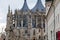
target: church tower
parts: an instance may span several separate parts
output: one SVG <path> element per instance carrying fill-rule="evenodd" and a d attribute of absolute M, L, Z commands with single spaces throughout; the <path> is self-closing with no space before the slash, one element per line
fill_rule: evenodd
<path fill-rule="evenodd" d="M 10 6 L 8 6 L 8 11 L 7 18 L 7 22 L 6 29 L 5 30 L 7 35 L 6 36 L 6 40 L 10 40 L 10 36 L 11 38 L 11 40 L 14 40 L 12 38 L 13 34 L 12 30 L 13 31 L 12 29 L 13 25 L 13 17 L 12 10 L 10 10 Z"/>
<path fill-rule="evenodd" d="M 6 25 L 9 31 L 10 27 L 12 27 L 13 22 L 11 21 L 13 20 L 12 17 L 12 10 L 10 10 L 10 6 L 8 6 L 8 10 L 7 19 L 7 25 Z M 6 30 L 7 32 L 7 29 Z"/>
<path fill-rule="evenodd" d="M 23 7 L 20 10 L 16 9 L 13 15 L 11 10 L 10 10 L 10 5 L 8 9 L 8 14 L 7 14 L 7 26 L 6 26 L 6 32 L 9 33 L 8 35 L 10 35 L 11 38 L 10 38 L 11 40 L 44 40 L 44 28 L 45 28 L 45 12 L 46 11 L 45 8 L 42 3 L 41 0 L 37 0 L 37 2 L 36 5 L 30 10 L 27 4 L 27 0 L 24 0 L 24 4 L 23 4 Z M 13 25 L 14 25 L 14 26 Z M 10 29 L 9 29 L 10 28 Z M 7 29 L 8 29 L 8 30 Z M 7 31 L 8 31 L 8 32 Z M 15 39 L 14 39 L 15 38 Z"/>

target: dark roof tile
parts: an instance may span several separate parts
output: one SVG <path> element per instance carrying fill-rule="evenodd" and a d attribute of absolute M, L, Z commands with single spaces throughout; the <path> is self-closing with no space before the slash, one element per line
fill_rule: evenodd
<path fill-rule="evenodd" d="M 24 4 L 21 10 L 22 11 L 26 12 L 27 11 L 29 10 L 26 0 L 24 0 Z"/>
<path fill-rule="evenodd" d="M 31 9 L 32 12 L 36 12 L 36 10 L 41 11 L 45 11 L 45 9 L 41 1 L 42 0 L 38 0 L 37 3 L 33 9 Z"/>

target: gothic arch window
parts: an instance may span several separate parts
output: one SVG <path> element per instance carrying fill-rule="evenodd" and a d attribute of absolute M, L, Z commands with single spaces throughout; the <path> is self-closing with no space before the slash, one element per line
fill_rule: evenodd
<path fill-rule="evenodd" d="M 27 15 L 24 15 L 23 18 L 23 27 L 28 27 L 28 22 Z"/>
<path fill-rule="evenodd" d="M 33 28 L 36 27 L 36 17 L 35 15 L 32 19 L 32 26 Z"/>
<path fill-rule="evenodd" d="M 21 27 L 21 21 L 18 21 L 18 27 Z"/>
<path fill-rule="evenodd" d="M 20 27 L 21 27 L 21 17 L 22 19 L 21 15 L 18 15 L 17 18 L 18 18 L 17 21 L 17 26 Z"/>
<path fill-rule="evenodd" d="M 38 18 L 38 22 L 37 27 L 41 28 L 41 16 L 38 16 L 37 20 Z"/>

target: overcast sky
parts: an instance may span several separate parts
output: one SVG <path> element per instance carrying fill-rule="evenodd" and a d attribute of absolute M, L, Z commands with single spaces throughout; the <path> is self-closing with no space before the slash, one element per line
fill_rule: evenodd
<path fill-rule="evenodd" d="M 6 17 L 8 10 L 8 5 L 10 5 L 10 7 L 14 13 L 15 8 L 16 9 L 21 9 L 23 5 L 24 1 L 25 0 L 0 0 L 0 32 L 1 34 L 3 28 L 3 33 L 6 26 Z M 27 0 L 28 7 L 31 9 L 34 7 L 37 2 L 37 0 Z M 45 0 L 41 0 L 44 6 L 45 3 Z"/>

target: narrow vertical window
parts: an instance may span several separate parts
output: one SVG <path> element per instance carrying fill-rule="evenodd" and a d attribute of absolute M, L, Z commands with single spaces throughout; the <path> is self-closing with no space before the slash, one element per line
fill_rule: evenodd
<path fill-rule="evenodd" d="M 17 22 L 17 26 L 20 27 L 21 27 L 21 15 L 16 16 L 18 17 Z"/>
<path fill-rule="evenodd" d="M 28 22 L 27 15 L 24 15 L 23 18 L 23 27 L 28 27 Z"/>
<path fill-rule="evenodd" d="M 32 26 L 33 28 L 36 27 L 36 17 L 35 15 L 32 19 Z"/>

